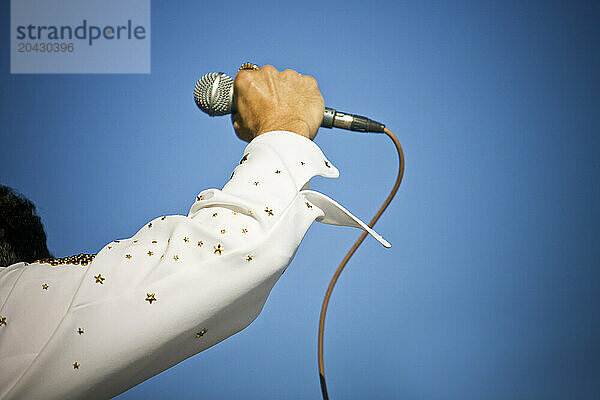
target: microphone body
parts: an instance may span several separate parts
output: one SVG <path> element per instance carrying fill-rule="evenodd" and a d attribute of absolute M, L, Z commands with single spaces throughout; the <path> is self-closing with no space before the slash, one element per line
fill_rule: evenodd
<path fill-rule="evenodd" d="M 197 81 L 194 90 L 194 99 L 197 106 L 204 112 L 211 116 L 221 116 L 235 112 L 233 101 L 233 79 L 224 73 L 221 72 L 217 73 L 209 73 L 205 75 Z M 321 125 L 321 127 L 330 128 L 334 127 L 347 130 L 361 132 L 384 133 L 385 125 L 366 117 L 337 111 L 334 109 L 326 107 Z"/>

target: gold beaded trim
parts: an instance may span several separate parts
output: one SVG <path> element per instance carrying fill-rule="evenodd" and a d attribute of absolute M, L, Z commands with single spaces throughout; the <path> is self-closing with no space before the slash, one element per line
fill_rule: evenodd
<path fill-rule="evenodd" d="M 259 66 L 255 64 L 248 62 L 246 62 L 240 66 L 239 70 L 255 70 L 253 71 L 259 70 Z"/>
<path fill-rule="evenodd" d="M 97 254 L 90 254 L 83 253 L 71 256 L 62 258 L 46 258 L 34 261 L 40 263 L 46 263 L 54 266 L 59 265 L 70 264 L 77 265 L 81 265 L 85 266 L 92 262 L 96 255 Z"/>

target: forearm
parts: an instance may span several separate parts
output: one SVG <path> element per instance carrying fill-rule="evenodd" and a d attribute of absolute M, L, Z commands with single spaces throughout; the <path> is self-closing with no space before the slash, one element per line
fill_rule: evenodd
<path fill-rule="evenodd" d="M 236 167 L 232 178 L 222 190 L 210 189 L 200 193 L 187 216 L 163 216 L 150 221 L 132 237 L 107 244 L 89 265 L 52 267 L 46 264 L 33 264 L 22 268 L 25 274 L 10 290 L 10 302 L 0 315 L 8 315 L 8 325 L 1 327 L 0 355 L 9 355 L 14 344 L 6 333 L 11 332 L 35 355 L 3 386 L 5 398 L 67 398 L 74 393 L 92 398 L 106 398 L 117 394 L 243 329 L 258 315 L 271 288 L 291 259 L 302 237 L 314 219 L 323 214 L 317 207 L 308 208 L 298 191 L 315 174 L 337 176 L 337 172 L 313 142 L 289 132 L 275 132 L 263 135 L 248 145 L 244 153 L 244 162 Z M 41 315 L 57 316 L 40 325 Z M 40 288 L 37 281 L 50 283 L 48 290 Z M 52 268 L 58 268 L 63 276 L 57 280 Z M 54 382 L 41 388 L 31 382 Z M 67 290 L 66 281 L 76 284 Z M 17 312 L 24 309 L 32 309 L 31 313 Z M 55 307 L 63 303 L 64 311 Z M 38 291 L 46 297 L 38 299 Z"/>

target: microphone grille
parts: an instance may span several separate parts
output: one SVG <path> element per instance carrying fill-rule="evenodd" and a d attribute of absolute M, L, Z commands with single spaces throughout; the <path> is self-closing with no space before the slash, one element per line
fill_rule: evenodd
<path fill-rule="evenodd" d="M 224 73 L 220 72 L 216 73 L 215 72 L 204 75 L 197 81 L 194 90 L 194 98 L 195 102 L 200 109 L 211 116 L 219 116 L 231 113 L 233 94 L 233 79 Z"/>

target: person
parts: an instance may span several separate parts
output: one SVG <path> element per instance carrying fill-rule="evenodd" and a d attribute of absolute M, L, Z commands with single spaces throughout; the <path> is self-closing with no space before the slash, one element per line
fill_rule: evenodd
<path fill-rule="evenodd" d="M 46 245 L 46 235 L 39 216 L 37 215 L 35 206 L 31 201 L 16 192 L 8 186 L 0 185 L 0 266 L 7 266 L 20 261 L 31 262 L 38 259 L 52 257 Z"/>
<path fill-rule="evenodd" d="M 290 70 L 278 71 L 271 65 L 256 71 L 241 70 L 234 80 L 236 112 L 232 117 L 235 133 L 243 140 L 249 142 L 229 182 L 221 189 L 208 189 L 199 193 L 187 216 L 165 215 L 150 221 L 131 238 L 110 242 L 96 255 L 83 255 L 66 259 L 46 259 L 32 264 L 18 263 L 0 270 L 0 399 L 103 399 L 112 397 L 225 339 L 248 326 L 259 314 L 273 286 L 291 261 L 305 233 L 314 220 L 325 223 L 357 227 L 366 230 L 387 247 L 389 243 L 341 206 L 323 194 L 307 189 L 312 176 L 338 177 L 339 172 L 313 141 L 322 120 L 324 103 L 315 79 Z"/>

